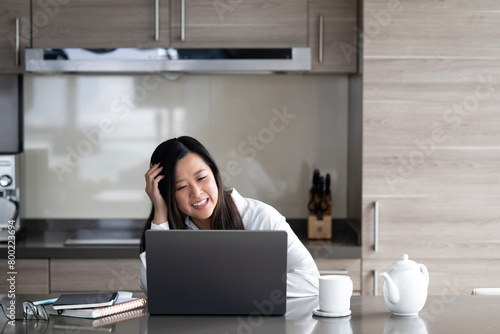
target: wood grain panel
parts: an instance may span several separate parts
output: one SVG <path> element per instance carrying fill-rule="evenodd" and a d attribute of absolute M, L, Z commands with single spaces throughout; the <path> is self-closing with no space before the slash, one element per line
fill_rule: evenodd
<path fill-rule="evenodd" d="M 394 261 L 405 252 L 414 258 L 424 259 L 437 279 L 431 282 L 430 293 L 450 294 L 449 282 L 460 293 L 470 294 L 472 287 L 489 286 L 497 281 L 498 273 L 487 273 L 487 265 L 498 265 L 500 257 L 499 193 L 500 145 L 498 105 L 500 101 L 500 70 L 497 65 L 500 54 L 500 42 L 497 37 L 500 29 L 496 23 L 500 17 L 500 3 L 488 0 L 479 2 L 442 0 L 400 1 L 369 0 L 364 2 L 364 19 L 363 138 L 363 265 L 363 293 L 370 294 L 373 289 L 372 270 L 388 270 Z M 373 203 L 379 200 L 379 251 L 374 253 L 374 230 Z"/>
<path fill-rule="evenodd" d="M 389 149 L 374 149 L 365 151 L 364 159 L 363 182 L 364 196 L 398 197 L 429 197 L 443 199 L 450 199 L 464 198 L 474 205 L 482 205 L 486 198 L 500 198 L 499 186 L 500 182 L 500 147 L 489 148 L 478 146 L 465 149 L 455 149 L 441 148 L 431 138 L 420 141 L 414 141 L 413 146 L 401 147 L 396 146 Z"/>
<path fill-rule="evenodd" d="M 375 198 L 363 198 L 363 259 L 385 258 L 406 253 L 411 256 L 428 259 L 498 259 L 500 251 L 499 222 L 500 210 L 497 205 L 498 197 L 475 198 L 473 202 L 469 197 L 450 197 L 446 199 L 427 197 L 418 197 L 376 198 L 379 202 L 379 227 L 378 231 L 379 245 L 379 252 L 373 250 L 374 240 L 374 228 L 373 203 Z"/>
<path fill-rule="evenodd" d="M 199 47 L 204 48 L 213 47 L 217 48 L 236 47 L 307 47 L 307 0 L 288 0 L 268 1 L 264 0 L 252 1 L 215 2 L 198 0 L 186 1 L 186 11 L 185 41 L 180 41 L 181 31 L 181 15 L 180 0 L 172 0 L 171 8 L 172 46 L 179 48 Z M 227 4 L 221 7 L 222 3 Z"/>
<path fill-rule="evenodd" d="M 160 41 L 155 41 L 154 8 L 154 1 L 146 0 L 74 0 L 60 2 L 54 1 L 51 6 L 44 2 L 33 1 L 33 48 L 106 48 L 129 47 L 169 47 L 169 0 L 160 0 Z"/>
<path fill-rule="evenodd" d="M 421 259 L 413 256 L 413 260 L 426 266 L 429 272 L 429 282 L 428 295 L 438 295 L 447 296 L 442 302 L 453 301 L 453 296 L 460 295 L 470 295 L 473 288 L 484 287 L 500 287 L 500 284 L 495 284 L 491 282 L 497 282 L 500 275 L 500 260 L 485 261 L 467 260 L 435 260 Z M 363 283 L 363 295 L 373 295 L 373 270 L 377 270 L 377 275 L 384 271 L 389 272 L 394 261 L 398 260 L 397 255 L 393 259 L 389 260 L 368 260 L 363 262 L 362 285 Z M 378 295 L 383 296 L 384 279 L 378 275 Z"/>
<path fill-rule="evenodd" d="M 20 294 L 44 294 L 49 293 L 49 263 L 48 259 L 17 259 L 15 262 L 15 282 L 15 293 Z M 13 271 L 8 268 L 8 264 L 6 259 L 2 259 L 0 263 L 0 269 L 3 274 L 3 279 L 0 280 L 0 294 L 7 294 L 10 290 L 10 285 L 7 279 L 11 276 L 6 273 Z"/>
<path fill-rule="evenodd" d="M 434 57 L 493 57 L 498 58 L 500 54 L 500 41 L 498 37 L 500 30 L 498 23 L 500 19 L 500 5 L 498 1 L 490 0 L 483 1 L 451 0 L 438 1 L 434 0 L 411 1 L 405 0 L 401 1 L 371 0 L 364 2 L 364 36 L 365 44 L 364 52 L 366 58 L 378 56 L 407 57 L 429 56 Z"/>
<path fill-rule="evenodd" d="M 140 259 L 53 259 L 50 261 L 51 281 L 51 292 L 81 292 L 122 291 L 141 291 L 138 282 L 139 277 Z"/>
<path fill-rule="evenodd" d="M 345 275 L 351 276 L 350 277 L 353 282 L 353 287 L 354 291 L 361 291 L 361 259 L 335 259 L 315 258 L 315 261 L 321 274 L 322 271 L 337 270 L 346 270 L 347 272 Z"/>
<path fill-rule="evenodd" d="M 20 73 L 24 72 L 24 51 L 25 47 L 30 47 L 31 41 L 30 0 L 3 0 L 0 4 L 0 13 L 1 17 L 0 24 L 0 73 Z M 15 47 L 16 33 L 16 18 L 18 18 L 20 23 L 19 39 L 20 47 L 20 52 L 19 57 L 20 65 L 16 65 Z"/>
<path fill-rule="evenodd" d="M 311 49 L 312 60 L 311 65 L 311 72 L 334 73 L 355 73 L 357 69 L 358 55 L 357 48 L 358 44 L 357 37 L 357 2 L 348 0 L 336 0 L 332 1 L 318 0 L 311 0 L 309 3 L 309 45 Z M 323 15 L 324 24 L 323 63 L 319 63 L 319 16 Z"/>

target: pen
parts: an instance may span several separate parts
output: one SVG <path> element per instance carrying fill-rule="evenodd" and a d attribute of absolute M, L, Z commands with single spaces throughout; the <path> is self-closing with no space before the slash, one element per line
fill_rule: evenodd
<path fill-rule="evenodd" d="M 33 302 L 34 305 L 41 305 L 52 304 L 56 301 L 57 301 L 58 298 L 52 298 L 54 299 L 50 299 L 38 301 Z"/>

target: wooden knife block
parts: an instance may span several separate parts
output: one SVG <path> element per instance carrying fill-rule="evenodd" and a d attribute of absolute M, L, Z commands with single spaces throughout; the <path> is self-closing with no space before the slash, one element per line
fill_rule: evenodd
<path fill-rule="evenodd" d="M 322 220 L 318 220 L 318 217 L 315 215 L 308 215 L 308 239 L 332 239 L 332 215 L 323 215 Z"/>

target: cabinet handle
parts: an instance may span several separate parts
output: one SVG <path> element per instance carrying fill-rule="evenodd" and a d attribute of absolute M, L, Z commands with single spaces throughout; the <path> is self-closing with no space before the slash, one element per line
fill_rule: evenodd
<path fill-rule="evenodd" d="M 319 270 L 320 275 L 349 275 L 348 270 L 344 269 L 326 269 L 322 270 Z"/>
<path fill-rule="evenodd" d="M 377 270 L 373 270 L 373 295 L 376 296 L 378 295 L 378 272 Z"/>
<path fill-rule="evenodd" d="M 181 41 L 185 41 L 185 0 L 181 0 Z"/>
<path fill-rule="evenodd" d="M 15 64 L 16 66 L 20 66 L 20 22 L 19 18 L 16 18 L 15 23 Z"/>
<path fill-rule="evenodd" d="M 160 37 L 159 24 L 159 11 L 160 13 L 159 4 L 159 0 L 155 0 L 155 37 L 155 41 L 159 41 Z"/>
<path fill-rule="evenodd" d="M 319 40 L 318 57 L 318 61 L 319 63 L 323 63 L 323 56 L 324 36 L 324 22 L 323 15 L 319 15 Z"/>
<path fill-rule="evenodd" d="M 379 227 L 379 203 L 380 202 L 376 201 L 374 203 L 374 251 L 377 252 L 378 252 L 379 246 L 379 235 L 378 231 Z"/>

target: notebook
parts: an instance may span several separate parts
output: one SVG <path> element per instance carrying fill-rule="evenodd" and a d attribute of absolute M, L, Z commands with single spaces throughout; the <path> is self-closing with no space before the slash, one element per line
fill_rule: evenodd
<path fill-rule="evenodd" d="M 152 314 L 195 314 L 244 315 L 256 314 L 269 315 L 283 315 L 286 311 L 287 236 L 286 231 L 208 230 L 201 231 L 183 230 L 171 230 L 159 231 L 147 230 L 146 235 L 146 258 L 148 294 L 148 311 Z"/>
<path fill-rule="evenodd" d="M 92 319 L 105 317 L 116 314 L 140 308 L 143 308 L 146 304 L 146 299 L 142 298 L 131 298 L 131 299 L 124 301 L 116 303 L 113 305 L 103 307 L 91 308 L 65 309 L 56 310 L 52 307 L 46 307 L 48 314 L 53 315 L 58 315 L 72 317 L 88 318 L 92 318 Z"/>

